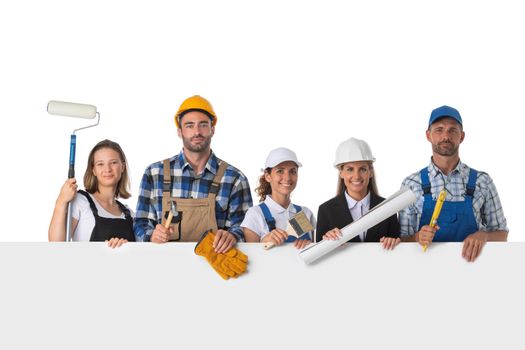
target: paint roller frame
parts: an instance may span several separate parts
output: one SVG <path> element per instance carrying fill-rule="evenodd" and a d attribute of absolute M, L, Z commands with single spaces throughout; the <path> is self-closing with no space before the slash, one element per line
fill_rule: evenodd
<path fill-rule="evenodd" d="M 75 178 L 75 165 L 76 143 L 76 132 L 85 129 L 97 126 L 100 120 L 100 115 L 96 107 L 97 106 L 85 104 L 52 100 L 48 102 L 47 109 L 48 114 L 62 116 L 87 119 L 93 119 L 97 116 L 97 122 L 94 124 L 85 126 L 80 128 L 74 129 L 70 137 L 70 152 L 69 161 L 68 178 Z M 69 202 L 67 210 L 66 233 L 66 242 L 71 241 L 71 202 Z"/>

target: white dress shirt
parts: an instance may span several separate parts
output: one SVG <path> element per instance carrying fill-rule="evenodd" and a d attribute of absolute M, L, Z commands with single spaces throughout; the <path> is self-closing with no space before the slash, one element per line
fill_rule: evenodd
<path fill-rule="evenodd" d="M 354 199 L 345 191 L 345 195 L 350 212 L 354 222 L 360 218 L 364 215 L 369 212 L 370 208 L 370 191 L 361 201 L 357 201 Z M 359 236 L 361 241 L 364 242 L 366 237 L 366 231 L 359 234 Z"/>

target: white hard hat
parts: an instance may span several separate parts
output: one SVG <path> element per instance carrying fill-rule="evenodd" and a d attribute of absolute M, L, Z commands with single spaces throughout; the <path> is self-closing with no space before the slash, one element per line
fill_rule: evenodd
<path fill-rule="evenodd" d="M 272 168 L 283 162 L 287 161 L 291 161 L 295 163 L 299 167 L 303 166 L 297 159 L 296 153 L 287 148 L 281 147 L 275 149 L 270 152 L 266 159 L 265 166 L 262 170 L 263 171 L 268 168 Z"/>
<path fill-rule="evenodd" d="M 365 141 L 354 138 L 349 139 L 344 141 L 337 147 L 335 160 L 334 167 L 338 168 L 339 165 L 349 162 L 362 161 L 370 161 L 374 163 L 375 159 L 372 154 L 371 150 L 369 146 Z"/>

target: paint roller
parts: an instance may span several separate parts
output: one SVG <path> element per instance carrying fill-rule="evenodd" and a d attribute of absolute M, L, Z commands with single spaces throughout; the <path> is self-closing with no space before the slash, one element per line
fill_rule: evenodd
<path fill-rule="evenodd" d="M 51 100 L 47 106 L 47 111 L 49 114 L 63 116 L 78 118 L 91 119 L 97 118 L 97 122 L 94 124 L 86 126 L 73 130 L 70 139 L 70 150 L 69 163 L 68 178 L 72 178 L 75 177 L 75 169 L 76 137 L 75 133 L 80 130 L 81 130 L 99 125 L 100 115 L 97 111 L 96 106 L 85 104 L 57 101 Z M 70 241 L 71 237 L 70 227 L 71 225 L 71 201 L 68 205 L 66 228 L 66 241 Z"/>

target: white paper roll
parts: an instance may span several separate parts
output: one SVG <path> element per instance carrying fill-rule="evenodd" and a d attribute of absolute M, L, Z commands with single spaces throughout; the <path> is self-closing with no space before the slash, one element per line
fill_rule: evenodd
<path fill-rule="evenodd" d="M 342 237 L 338 240 L 323 240 L 317 243 L 308 246 L 299 252 L 299 256 L 308 264 L 316 260 L 335 249 L 349 240 L 355 237 L 403 209 L 416 201 L 416 195 L 408 188 L 400 190 L 377 206 L 371 210 L 364 216 L 341 229 Z"/>
<path fill-rule="evenodd" d="M 96 106 L 85 104 L 67 102 L 59 101 L 49 101 L 47 108 L 49 114 L 64 116 L 80 118 L 91 119 L 95 118 L 97 111 Z"/>

